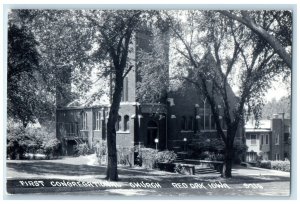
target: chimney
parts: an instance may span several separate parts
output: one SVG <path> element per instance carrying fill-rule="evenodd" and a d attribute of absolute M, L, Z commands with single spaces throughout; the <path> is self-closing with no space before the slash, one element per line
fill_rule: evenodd
<path fill-rule="evenodd" d="M 284 121 L 284 117 L 285 113 L 283 112 L 281 113 L 277 113 L 281 115 L 282 117 L 281 116 L 282 121 Z"/>

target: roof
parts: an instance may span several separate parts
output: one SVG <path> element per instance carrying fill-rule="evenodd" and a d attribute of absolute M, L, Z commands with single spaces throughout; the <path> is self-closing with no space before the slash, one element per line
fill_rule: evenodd
<path fill-rule="evenodd" d="M 264 131 L 262 130 L 270 131 L 271 129 L 271 120 L 261 120 L 260 119 L 259 124 L 256 128 L 255 123 L 257 122 L 254 120 L 250 120 L 246 123 L 245 128 L 247 132 L 247 130 L 256 131 Z"/>

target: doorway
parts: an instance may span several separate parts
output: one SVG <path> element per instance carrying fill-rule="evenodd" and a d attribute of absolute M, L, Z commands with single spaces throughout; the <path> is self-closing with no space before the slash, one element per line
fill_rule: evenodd
<path fill-rule="evenodd" d="M 156 148 L 155 138 L 156 139 L 160 138 L 159 137 L 158 130 L 158 126 L 156 122 L 152 120 L 148 122 L 147 127 L 147 146 L 151 148 Z"/>

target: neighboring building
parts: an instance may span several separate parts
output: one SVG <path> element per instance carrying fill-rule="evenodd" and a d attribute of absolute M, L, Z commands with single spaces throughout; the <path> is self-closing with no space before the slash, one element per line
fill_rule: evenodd
<path fill-rule="evenodd" d="M 269 120 L 261 120 L 258 127 L 255 126 L 255 121 L 253 120 L 248 121 L 245 127 L 246 144 L 248 147 L 245 160 L 247 162 L 251 162 L 255 163 L 258 159 L 269 160 L 279 160 L 290 159 L 291 152 L 290 135 L 290 119 L 284 118 L 284 113 L 280 113 L 281 117 L 280 118 L 278 114 L 274 114 L 273 118 Z"/>
<path fill-rule="evenodd" d="M 135 145 L 141 145 L 146 147 L 157 148 L 160 150 L 168 149 L 177 151 L 184 151 L 187 144 L 196 144 L 200 137 L 217 137 L 217 134 L 214 121 L 207 102 L 198 90 L 191 85 L 183 87 L 175 91 L 168 91 L 168 87 L 161 89 L 161 93 L 157 97 L 157 101 L 150 103 L 137 97 L 137 83 L 143 83 L 142 77 L 139 73 L 139 64 L 135 63 L 132 69 L 124 80 L 123 94 L 119 112 L 119 119 L 116 125 L 117 135 L 117 145 L 124 147 L 132 147 Z M 106 138 L 106 127 L 110 104 L 100 104 L 87 107 L 76 104 L 63 107 L 57 109 L 56 117 L 57 127 L 57 137 L 62 141 L 62 146 L 63 154 L 72 155 L 74 150 L 74 145 L 85 142 L 91 147 L 95 141 L 105 142 Z M 149 36 L 144 33 L 138 33 L 133 48 L 136 50 L 131 58 L 136 59 L 136 52 L 138 48 L 148 46 Z M 237 140 L 242 142 L 243 128 L 240 127 L 237 133 Z M 168 61 L 168 46 L 165 45 L 163 57 Z M 157 70 L 168 74 L 168 65 Z M 231 99 L 231 103 L 234 103 L 235 97 L 230 88 Z M 162 37 L 165 43 L 168 42 L 166 34 L 162 32 Z M 225 124 L 222 117 L 220 117 L 221 122 L 225 129 Z M 223 108 L 220 101 L 218 108 Z M 213 62 L 213 56 L 209 55 L 205 57 L 211 57 Z M 166 80 L 169 80 L 167 75 Z"/>
<path fill-rule="evenodd" d="M 246 125 L 245 126 L 245 130 L 246 144 L 248 148 L 245 161 L 248 162 L 256 162 L 261 155 L 262 159 L 267 160 L 270 158 L 270 141 L 272 133 L 271 128 L 271 121 L 269 120 L 261 120 L 259 123 L 259 127 L 255 127 L 255 120 L 251 119 L 253 120 L 248 121 Z"/>

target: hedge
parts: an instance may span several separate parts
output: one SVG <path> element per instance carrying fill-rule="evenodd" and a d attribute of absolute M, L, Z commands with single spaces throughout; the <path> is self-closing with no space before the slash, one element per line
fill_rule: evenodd
<path fill-rule="evenodd" d="M 276 161 L 266 160 L 262 160 L 257 163 L 257 166 L 261 168 L 271 169 L 283 171 L 288 172 L 290 172 L 290 161 L 287 160 L 283 161 Z"/>

